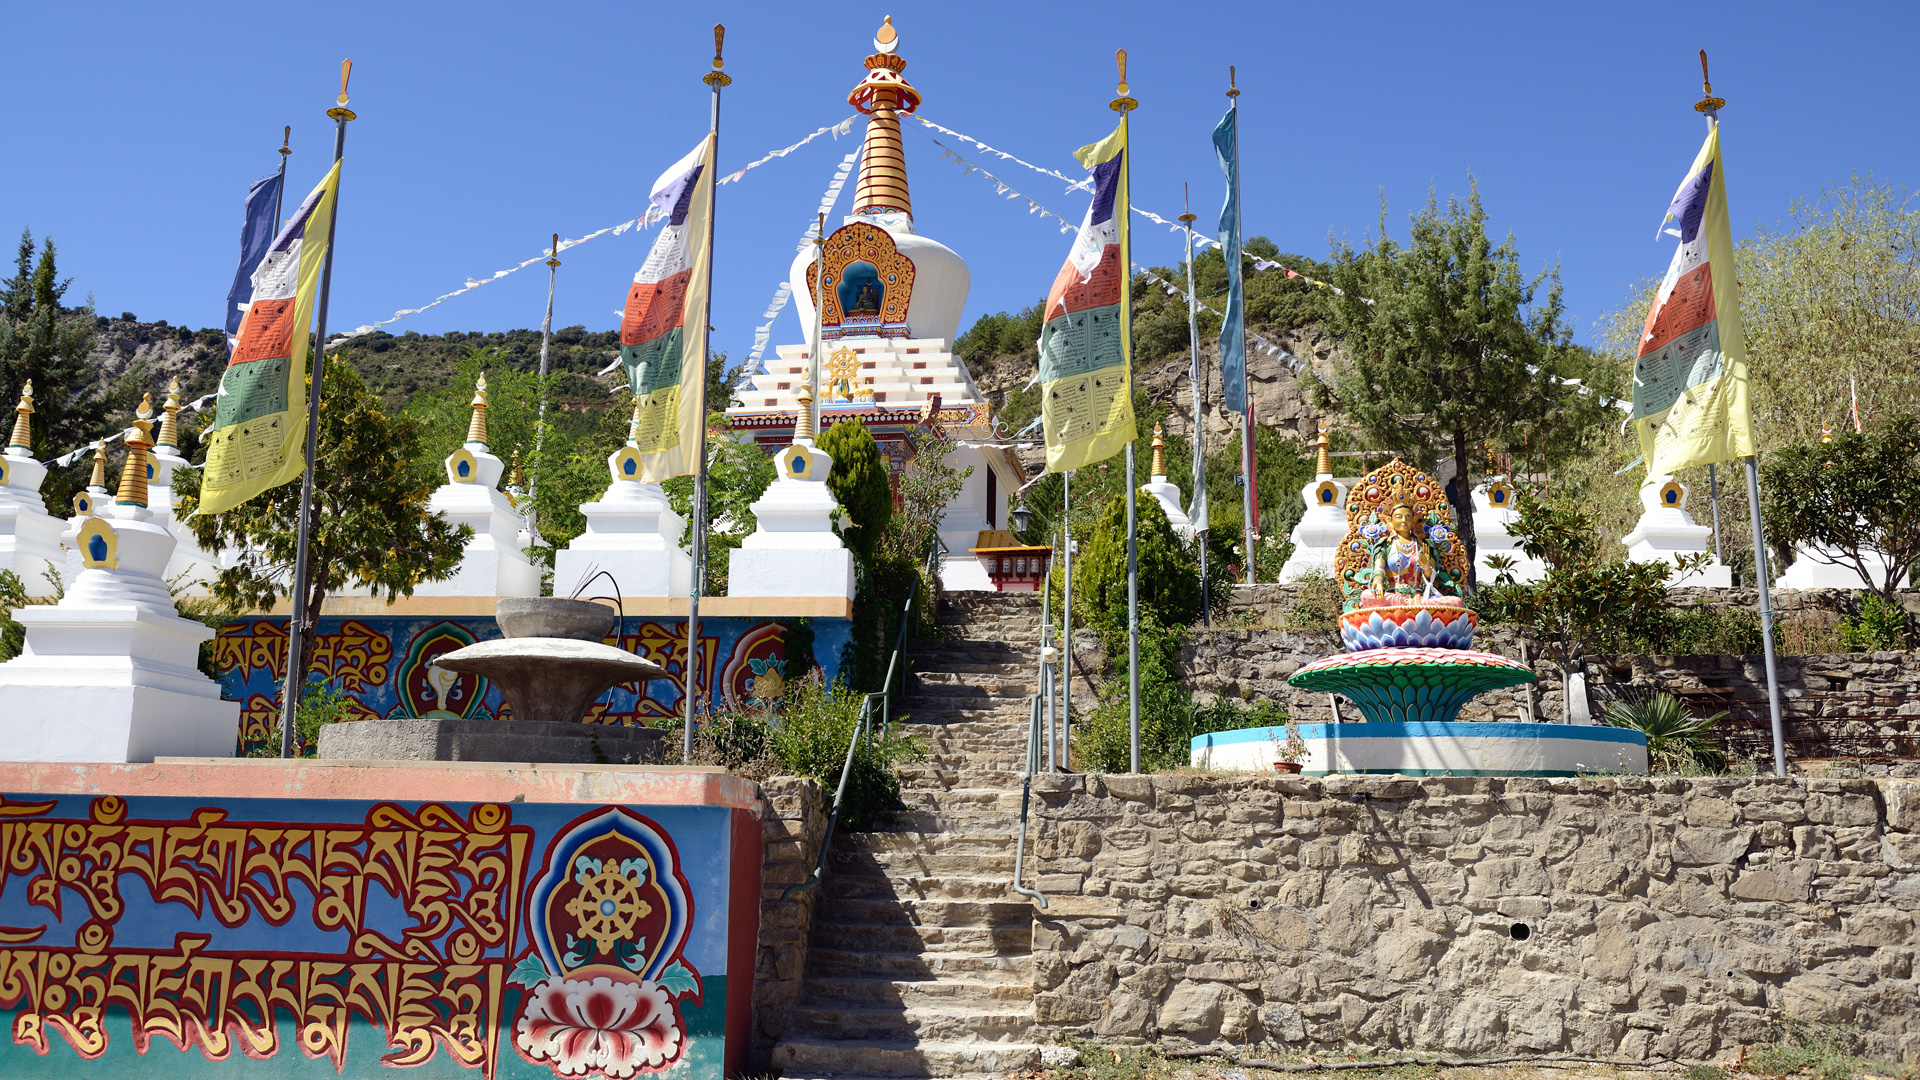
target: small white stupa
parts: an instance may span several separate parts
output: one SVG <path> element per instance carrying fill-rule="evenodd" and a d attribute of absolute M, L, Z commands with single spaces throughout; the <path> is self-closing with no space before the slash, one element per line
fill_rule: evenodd
<path fill-rule="evenodd" d="M 1476 576 L 1479 584 L 1486 585 L 1496 580 L 1498 573 L 1487 563 L 1490 556 L 1502 556 L 1514 563 L 1510 572 L 1516 582 L 1523 584 L 1536 582 L 1545 577 L 1547 569 L 1545 562 L 1528 554 L 1519 548 L 1517 539 L 1508 531 L 1518 518 L 1518 512 L 1514 509 L 1515 493 L 1511 483 L 1503 477 L 1474 487 L 1472 494 L 1476 551 Z"/>
<path fill-rule="evenodd" d="M 642 401 L 636 395 L 627 443 L 606 459 L 612 481 L 599 500 L 579 507 L 586 518 L 586 530 L 556 554 L 554 589 L 556 597 L 570 595 L 597 573 L 605 570 L 623 596 L 680 597 L 691 596 L 693 575 L 692 558 L 679 546 L 686 529 L 685 519 L 675 513 L 659 483 L 641 482 L 642 468 L 639 440 Z M 595 585 L 611 592 L 614 585 Z"/>
<path fill-rule="evenodd" d="M 16 419 L 8 445 L 0 457 L 0 569 L 12 570 L 31 597 L 51 596 L 55 590 L 47 571 L 63 571 L 66 558 L 60 542 L 66 523 L 48 513 L 39 489 L 47 471 L 34 457 L 31 446 L 32 383 L 28 382 L 16 407 Z"/>
<path fill-rule="evenodd" d="M 114 506 L 95 505 L 81 520 L 75 543 L 83 567 L 57 605 L 22 607 L 12 614 L 27 630 L 22 654 L 0 666 L 0 734 L 9 761 L 138 762 L 161 756 L 232 756 L 240 703 L 221 700 L 221 686 L 196 668 L 201 644 L 215 635 L 214 629 L 178 615 L 162 575 L 175 548 L 175 537 L 147 506 L 147 450 L 152 446 L 151 423 L 143 415 L 126 434 L 128 454 Z"/>
<path fill-rule="evenodd" d="M 1164 510 L 1175 533 L 1184 541 L 1191 541 L 1194 533 L 1190 518 L 1180 505 L 1181 493 L 1177 485 L 1171 484 L 1167 479 L 1164 456 L 1164 440 L 1161 426 L 1156 423 L 1153 435 L 1150 480 L 1140 488 L 1154 497 Z"/>
<path fill-rule="evenodd" d="M 173 378 L 169 384 L 158 435 L 148 464 L 149 506 L 158 520 L 165 522 L 178 543 L 163 576 L 179 593 L 191 595 L 207 595 L 211 584 L 220 571 L 219 560 L 199 547 L 191 530 L 177 512 L 172 496 L 172 480 L 176 469 L 193 467 L 179 451 L 179 415 L 181 408 L 179 379 Z"/>
<path fill-rule="evenodd" d="M 1711 527 L 1697 524 L 1685 510 L 1689 489 L 1669 473 L 1648 477 L 1638 493 L 1645 509 L 1636 526 L 1621 542 L 1628 548 L 1628 558 L 1634 562 L 1677 561 L 1680 556 L 1710 552 Z M 1669 586 L 1731 587 L 1731 569 L 1717 560 L 1696 571 L 1670 580 Z"/>
<path fill-rule="evenodd" d="M 1327 423 L 1320 423 L 1317 444 L 1318 458 L 1315 478 L 1300 490 L 1305 509 L 1302 517 L 1290 534 L 1294 549 L 1278 575 L 1278 581 L 1288 582 L 1313 573 L 1333 576 L 1336 556 L 1348 529 L 1345 505 L 1348 488 L 1333 478 Z"/>
<path fill-rule="evenodd" d="M 61 537 L 61 544 L 64 550 L 63 582 L 69 587 L 85 569 L 78 541 L 80 532 L 90 518 L 105 511 L 112 499 L 113 493 L 107 486 L 107 460 L 106 443 L 103 439 L 94 441 L 93 469 L 87 488 L 74 496 L 72 502 L 73 516 L 64 522 Z"/>
<path fill-rule="evenodd" d="M 484 596 L 517 597 L 541 595 L 541 575 L 519 546 L 523 520 L 510 499 L 498 487 L 506 466 L 488 449 L 486 424 L 487 394 L 484 372 L 480 377 L 471 403 L 473 410 L 466 442 L 444 461 L 449 482 L 436 490 L 430 499 L 429 510 L 443 514 L 452 522 L 471 526 L 474 533 L 454 574 L 445 580 L 425 582 L 415 587 L 416 596 Z"/>
<path fill-rule="evenodd" d="M 799 398 L 799 411 L 793 443 L 775 456 L 776 479 L 751 507 L 758 526 L 729 557 L 729 596 L 840 597 L 851 599 L 854 592 L 853 557 L 834 530 L 832 520 L 838 506 L 826 484 L 833 463 L 830 455 L 813 447 L 813 402 L 810 390 L 803 386 Z"/>
<path fill-rule="evenodd" d="M 1868 581 L 1847 556 L 1821 544 L 1800 544 L 1795 546 L 1795 559 L 1774 584 L 1779 589 L 1879 589 L 1881 581 Z M 1868 571 L 1884 578 L 1886 559 L 1877 549 L 1869 548 L 1860 553 Z M 1833 440 L 1832 424 L 1823 424 L 1822 444 L 1831 444 Z M 1897 587 L 1908 587 L 1907 574 L 1902 571 Z"/>

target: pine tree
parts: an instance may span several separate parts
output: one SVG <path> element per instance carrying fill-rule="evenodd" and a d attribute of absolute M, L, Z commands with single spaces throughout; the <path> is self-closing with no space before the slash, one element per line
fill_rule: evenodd
<path fill-rule="evenodd" d="M 17 251 L 15 273 L 0 284 L 0 401 L 10 407 L 28 381 L 33 382 L 35 397 L 34 433 L 36 453 L 49 454 L 72 448 L 103 434 L 106 403 L 96 388 L 89 360 L 95 337 L 92 304 L 72 309 L 61 304 L 72 282 L 58 276 L 56 247 L 49 238 L 36 246 L 30 232 L 23 232 Z"/>

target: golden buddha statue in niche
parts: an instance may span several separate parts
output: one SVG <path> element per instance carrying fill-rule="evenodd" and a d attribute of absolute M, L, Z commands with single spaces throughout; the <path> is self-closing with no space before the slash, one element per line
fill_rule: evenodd
<path fill-rule="evenodd" d="M 1458 592 L 1465 575 L 1465 551 L 1452 533 L 1449 509 L 1439 485 L 1427 474 L 1396 460 L 1367 474 L 1350 491 L 1347 507 L 1349 531 L 1336 558 L 1336 577 L 1343 593 L 1344 610 L 1411 605 L 1459 606 Z"/>

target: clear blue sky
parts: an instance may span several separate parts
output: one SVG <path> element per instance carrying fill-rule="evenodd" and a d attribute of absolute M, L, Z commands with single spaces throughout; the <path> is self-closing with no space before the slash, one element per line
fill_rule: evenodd
<path fill-rule="evenodd" d="M 726 172 L 852 113 L 845 101 L 882 14 L 892 14 L 925 116 L 1035 162 L 1070 171 L 1072 150 L 1110 129 L 1116 46 L 1132 56 L 1135 203 L 1172 218 L 1187 180 L 1204 225 L 1217 213 L 1221 184 L 1207 137 L 1225 103 L 1227 64 L 1240 70 L 1247 233 L 1322 258 L 1332 233 L 1360 243 L 1376 224 L 1383 189 L 1396 234 L 1431 186 L 1444 198 L 1476 175 L 1497 231 L 1514 231 L 1528 267 L 1562 264 L 1571 313 L 1583 336 L 1636 278 L 1663 272 L 1672 241 L 1654 242 L 1656 222 L 1702 138 L 1696 49 L 1710 50 L 1716 92 L 1727 99 L 1724 141 L 1735 230 L 1781 221 L 1793 199 L 1858 170 L 1903 183 L 1919 181 L 1909 54 L 1920 28 L 1913 4 L 1270 4 L 1256 3 L 527 4 L 479 3 L 198 4 L 13 4 L 6 16 L 0 217 L 8 258 L 21 227 L 57 239 L 64 269 L 103 311 L 196 326 L 220 325 L 247 182 L 273 169 L 282 124 L 294 124 L 289 204 L 319 179 L 331 151 L 330 106 L 342 56 L 356 61 L 331 326 L 370 323 L 534 255 L 554 230 L 571 237 L 636 216 L 653 179 L 705 131 L 712 22 L 729 26 L 720 167 Z M 918 228 L 969 259 L 974 285 L 964 320 L 1040 299 L 1064 256 L 1068 240 L 909 131 L 906 143 Z M 825 138 L 721 190 L 715 306 L 716 346 L 741 356 L 840 154 L 854 147 Z M 652 234 L 601 237 L 564 255 L 555 322 L 609 330 Z M 537 327 L 546 291 L 537 266 L 388 328 L 429 332 Z M 1087 197 L 1005 161 L 990 168 L 1076 222 Z M 1136 234 L 1136 260 L 1169 265 L 1180 257 L 1177 237 L 1145 228 Z M 776 326 L 775 343 L 801 338 L 791 307 Z"/>

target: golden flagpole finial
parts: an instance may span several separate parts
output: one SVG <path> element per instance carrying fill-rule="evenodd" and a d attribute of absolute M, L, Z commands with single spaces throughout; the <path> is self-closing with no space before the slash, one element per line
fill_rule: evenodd
<path fill-rule="evenodd" d="M 1179 217 L 1180 222 L 1190 225 L 1198 217 L 1190 211 L 1190 184 L 1183 182 L 1183 212 Z"/>
<path fill-rule="evenodd" d="M 724 25 L 715 23 L 714 30 L 715 50 L 712 65 L 714 70 L 703 76 L 703 82 L 710 86 L 719 87 L 730 85 L 732 79 L 722 71 L 724 62 L 722 54 L 725 30 Z"/>
<path fill-rule="evenodd" d="M 1137 107 L 1137 101 L 1129 96 L 1129 86 L 1127 80 L 1127 55 L 1125 49 L 1116 49 L 1116 57 L 1118 76 L 1117 96 L 1110 104 L 1110 108 L 1124 115 Z"/>
<path fill-rule="evenodd" d="M 488 407 L 487 387 L 485 374 L 483 371 L 477 380 L 475 393 L 470 403 L 473 411 L 465 441 L 469 445 L 478 443 L 484 450 L 487 444 L 487 431 L 486 414 Z"/>
<path fill-rule="evenodd" d="M 179 378 L 175 377 L 170 380 L 158 435 L 156 439 L 156 446 L 178 450 L 178 415 L 181 409 Z"/>
<path fill-rule="evenodd" d="M 289 146 L 291 127 L 290 125 L 285 125 L 283 135 L 283 145 L 278 151 L 283 157 L 291 154 Z"/>
<path fill-rule="evenodd" d="M 558 267 L 562 263 L 557 259 L 558 245 L 558 233 L 552 233 L 552 246 L 550 256 L 546 263 L 550 267 Z"/>
<path fill-rule="evenodd" d="M 1708 69 L 1708 60 L 1706 50 L 1700 49 L 1699 56 L 1702 71 L 1703 89 L 1703 98 L 1693 106 L 1697 111 L 1703 113 L 1715 113 L 1726 104 L 1725 100 L 1713 95 Z"/>
<path fill-rule="evenodd" d="M 118 505 L 148 506 L 148 471 L 147 452 L 154 444 L 152 440 L 151 404 L 149 395 L 142 402 L 132 427 L 127 430 L 124 440 L 128 451 L 123 463 L 123 468 L 115 500 Z"/>
<path fill-rule="evenodd" d="M 23 387 L 20 399 L 16 407 L 16 418 L 9 443 L 9 448 L 31 449 L 31 427 L 30 416 L 34 412 L 32 383 L 29 379 Z"/>
<path fill-rule="evenodd" d="M 337 120 L 353 120 L 357 118 L 355 113 L 347 107 L 349 99 L 348 86 L 352 65 L 351 58 L 343 60 L 341 65 L 340 88 L 335 108 L 328 110 L 327 115 Z"/>
<path fill-rule="evenodd" d="M 1237 87 L 1237 73 L 1234 65 L 1230 65 L 1229 69 L 1230 75 L 1230 87 L 1226 95 L 1230 98 L 1236 98 L 1241 94 Z"/>

